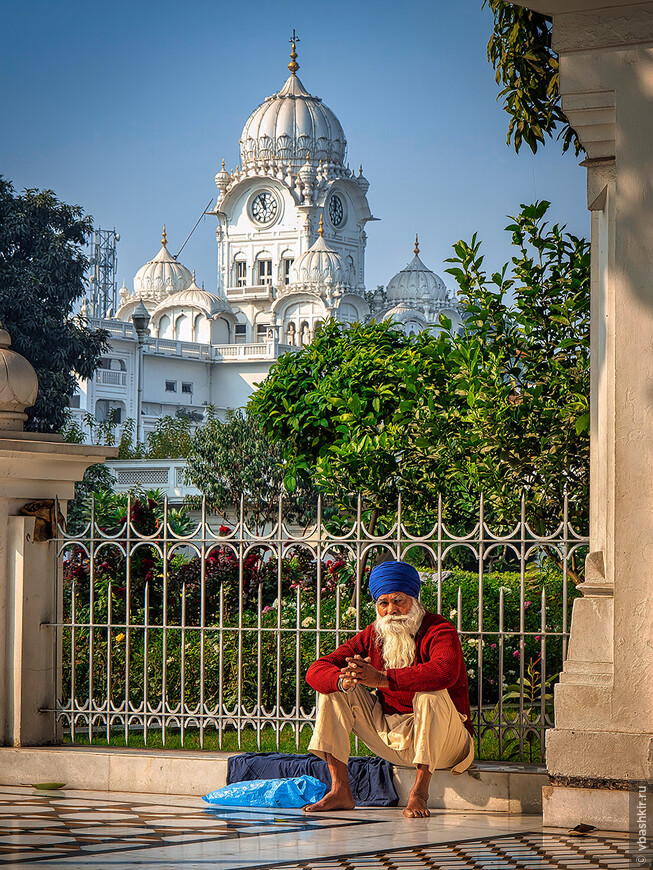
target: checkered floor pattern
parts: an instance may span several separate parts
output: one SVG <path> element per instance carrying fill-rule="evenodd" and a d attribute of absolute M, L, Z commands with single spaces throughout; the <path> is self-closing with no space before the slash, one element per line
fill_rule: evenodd
<path fill-rule="evenodd" d="M 56 859 L 69 859 L 75 856 L 124 852 L 134 855 L 134 864 L 138 861 L 137 851 L 172 845 L 189 846 L 284 833 L 296 833 L 336 827 L 349 827 L 370 824 L 370 820 L 337 819 L 318 816 L 307 817 L 285 814 L 283 810 L 265 812 L 206 807 L 199 808 L 152 804 L 132 801 L 110 801 L 66 796 L 55 792 L 37 793 L 33 795 L 0 795 L 0 866 L 30 865 L 56 867 Z"/>
<path fill-rule="evenodd" d="M 639 867 L 648 870 L 652 866 L 650 854 L 644 858 L 645 863 L 638 863 L 635 843 L 626 834 L 592 835 L 579 837 L 546 833 L 530 833 L 411 848 L 381 853 L 277 865 L 274 870 L 495 870 L 589 870 L 630 870 Z"/>

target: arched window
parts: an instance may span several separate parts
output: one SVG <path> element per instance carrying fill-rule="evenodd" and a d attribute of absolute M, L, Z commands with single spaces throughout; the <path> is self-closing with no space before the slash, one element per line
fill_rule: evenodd
<path fill-rule="evenodd" d="M 257 259 L 257 283 L 260 285 L 272 285 L 272 258 L 267 254 L 261 254 Z"/>
<path fill-rule="evenodd" d="M 188 337 L 189 318 L 182 313 L 177 319 L 175 323 L 175 340 L 188 340 L 189 336 Z"/>
<path fill-rule="evenodd" d="M 196 315 L 194 320 L 192 340 L 196 342 L 201 342 L 201 331 L 203 316 L 201 313 Z"/>
<path fill-rule="evenodd" d="M 247 286 L 247 265 L 245 257 L 240 254 L 236 256 L 234 263 L 234 285 L 238 288 Z"/>
<path fill-rule="evenodd" d="M 307 321 L 303 321 L 301 324 L 300 329 L 299 343 L 303 346 L 310 344 L 310 329 L 309 325 Z"/>
<path fill-rule="evenodd" d="M 162 315 L 159 321 L 158 332 L 158 337 L 161 338 L 170 337 L 170 317 L 166 315 Z"/>

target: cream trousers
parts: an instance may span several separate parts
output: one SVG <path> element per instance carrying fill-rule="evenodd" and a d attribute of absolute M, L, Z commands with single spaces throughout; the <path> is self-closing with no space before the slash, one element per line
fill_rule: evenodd
<path fill-rule="evenodd" d="M 466 717 L 458 712 L 447 690 L 431 692 L 417 692 L 413 699 L 413 712 L 408 714 L 385 714 L 379 700 L 359 684 L 352 693 L 318 694 L 317 722 L 307 750 L 325 760 L 327 752 L 346 764 L 350 754 L 350 733 L 355 734 L 375 754 L 398 766 L 428 765 L 430 772 L 436 769 L 451 768 L 453 774 L 463 773 L 474 760 L 474 743 L 463 723 Z"/>

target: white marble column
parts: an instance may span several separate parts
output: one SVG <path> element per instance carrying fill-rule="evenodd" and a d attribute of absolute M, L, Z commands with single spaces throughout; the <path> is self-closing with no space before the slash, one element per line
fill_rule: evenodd
<path fill-rule="evenodd" d="M 544 823 L 565 826 L 583 822 L 614 830 L 627 830 L 636 823 L 628 808 L 635 783 L 653 781 L 653 3 L 625 3 L 594 0 L 527 0 L 521 4 L 553 16 L 553 44 L 560 57 L 560 88 L 563 109 L 587 150 L 588 204 L 592 216 L 590 553 L 581 598 L 574 603 L 568 657 L 555 694 L 555 728 L 546 735 L 546 763 L 553 784 L 544 790 Z"/>

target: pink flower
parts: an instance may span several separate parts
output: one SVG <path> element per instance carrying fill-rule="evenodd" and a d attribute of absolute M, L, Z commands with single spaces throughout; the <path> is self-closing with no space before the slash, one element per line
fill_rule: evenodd
<path fill-rule="evenodd" d="M 262 611 L 263 615 L 271 610 L 271 607 L 269 606 L 265 606 Z"/>
<path fill-rule="evenodd" d="M 491 648 L 495 649 L 496 647 L 497 649 L 497 645 L 498 644 L 495 643 L 491 644 Z"/>
<path fill-rule="evenodd" d="M 525 609 L 529 607 L 532 603 L 530 600 L 524 602 L 524 607 Z"/>
<path fill-rule="evenodd" d="M 536 635 L 535 638 L 536 641 L 540 641 L 541 637 L 540 635 Z"/>
<path fill-rule="evenodd" d="M 519 650 L 515 650 L 513 653 L 513 657 L 518 658 L 520 657 L 521 653 L 521 651 Z"/>

